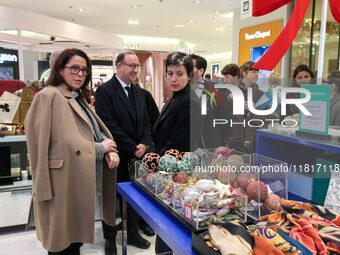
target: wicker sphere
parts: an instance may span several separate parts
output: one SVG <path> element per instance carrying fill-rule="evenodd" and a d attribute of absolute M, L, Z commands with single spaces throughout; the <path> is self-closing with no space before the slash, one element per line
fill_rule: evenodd
<path fill-rule="evenodd" d="M 268 211 L 268 212 L 275 211 L 280 211 L 281 205 L 280 201 L 280 197 L 277 195 L 272 193 L 268 195 L 268 196 L 265 200 L 263 204 L 264 209 Z"/>
<path fill-rule="evenodd" d="M 138 176 L 141 178 L 145 179 L 148 174 L 149 171 L 148 170 L 145 166 L 141 165 L 139 165 L 138 172 Z"/>
<path fill-rule="evenodd" d="M 253 200 L 257 202 L 264 202 L 268 196 L 268 188 L 266 184 L 260 181 L 252 181 L 254 182 L 250 182 L 247 187 L 247 194 L 251 201 L 252 200 Z"/>
<path fill-rule="evenodd" d="M 242 172 L 244 173 L 240 173 L 237 178 L 237 183 L 239 187 L 245 191 L 247 190 L 247 187 L 249 183 L 255 180 L 256 180 L 256 176 L 253 173 L 249 172 Z"/>
<path fill-rule="evenodd" d="M 182 159 L 182 155 L 178 150 L 174 149 L 169 149 L 171 150 L 166 151 L 164 155 L 169 155 L 174 156 L 177 160 L 181 160 Z"/>
<path fill-rule="evenodd" d="M 173 156 L 169 155 L 165 155 L 160 158 L 158 168 L 159 171 L 172 172 L 176 171 L 177 167 L 177 159 Z"/>
<path fill-rule="evenodd" d="M 236 175 L 235 173 L 226 171 L 222 171 L 217 174 L 217 179 L 224 184 L 229 184 L 233 186 L 235 184 L 236 180 Z"/>
<path fill-rule="evenodd" d="M 157 171 L 158 163 L 159 165 L 160 156 L 156 153 L 146 153 L 142 160 L 142 165 L 149 170 L 154 172 Z"/>
<path fill-rule="evenodd" d="M 182 157 L 182 160 L 180 160 L 189 164 L 190 164 L 192 169 L 199 165 L 200 164 L 200 160 L 199 156 L 195 153 L 191 152 L 185 152 Z"/>
<path fill-rule="evenodd" d="M 188 177 L 186 173 L 177 173 L 179 174 L 175 174 L 173 177 L 174 182 L 177 183 L 184 184 L 188 182 Z"/>
<path fill-rule="evenodd" d="M 186 173 L 190 172 L 191 168 L 191 165 L 186 162 L 182 161 L 177 161 L 177 172 L 180 173 Z"/>

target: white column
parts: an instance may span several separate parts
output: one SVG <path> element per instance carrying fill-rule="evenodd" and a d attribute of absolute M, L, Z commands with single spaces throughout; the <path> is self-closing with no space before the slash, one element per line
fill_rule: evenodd
<path fill-rule="evenodd" d="M 322 84 L 323 70 L 324 59 L 325 41 L 326 30 L 327 14 L 328 0 L 323 0 L 322 6 L 321 21 L 320 36 L 319 45 L 319 49 L 317 75 L 317 84 Z"/>
<path fill-rule="evenodd" d="M 18 50 L 19 66 L 19 80 L 24 80 L 24 65 L 23 54 L 22 41 L 22 37 L 21 30 L 19 29 L 17 30 L 18 42 Z"/>

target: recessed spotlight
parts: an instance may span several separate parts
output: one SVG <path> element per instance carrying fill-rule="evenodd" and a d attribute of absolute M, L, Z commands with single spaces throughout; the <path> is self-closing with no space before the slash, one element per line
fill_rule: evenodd
<path fill-rule="evenodd" d="M 200 3 L 202 1 L 200 0 L 191 0 L 191 2 L 196 3 Z"/>
<path fill-rule="evenodd" d="M 131 5 L 128 7 L 133 8 L 139 8 L 143 6 L 141 4 L 137 4 L 135 5 Z"/>
<path fill-rule="evenodd" d="M 78 11 L 81 12 L 85 12 L 87 10 L 84 8 L 79 8 Z"/>
<path fill-rule="evenodd" d="M 179 28 L 183 28 L 185 26 L 181 24 L 177 24 L 175 25 L 174 26 L 174 27 Z"/>
<path fill-rule="evenodd" d="M 221 13 L 219 11 L 215 11 L 216 15 L 217 14 Z"/>
<path fill-rule="evenodd" d="M 190 20 L 189 23 L 191 23 L 191 24 L 195 22 L 192 20 Z"/>
<path fill-rule="evenodd" d="M 128 20 L 128 24 L 133 25 L 138 25 L 139 23 L 139 21 L 137 20 Z"/>
<path fill-rule="evenodd" d="M 220 26 L 222 27 L 218 27 L 214 29 L 217 31 L 224 31 L 224 27 Z"/>
<path fill-rule="evenodd" d="M 215 45 L 217 44 L 212 44 L 213 47 L 217 46 Z"/>

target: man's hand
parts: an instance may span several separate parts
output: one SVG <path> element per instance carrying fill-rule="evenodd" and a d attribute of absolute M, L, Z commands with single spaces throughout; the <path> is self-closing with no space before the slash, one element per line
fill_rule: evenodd
<path fill-rule="evenodd" d="M 145 153 L 148 148 L 148 146 L 143 144 L 138 144 L 136 147 L 135 153 L 134 154 L 137 158 L 141 158 Z"/>

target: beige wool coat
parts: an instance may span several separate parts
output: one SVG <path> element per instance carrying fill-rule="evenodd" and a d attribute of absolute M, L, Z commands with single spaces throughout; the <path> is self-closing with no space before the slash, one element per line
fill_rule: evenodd
<path fill-rule="evenodd" d="M 34 211 L 34 219 L 36 227 L 37 236 L 45 249 L 55 252 L 65 249 L 72 243 L 77 242 L 92 243 L 94 239 L 96 182 L 96 157 L 93 131 L 85 118 L 84 114 L 70 91 L 63 86 L 54 87 L 50 85 L 36 95 L 25 119 L 25 128 L 33 180 L 32 193 L 32 202 L 30 216 Z M 116 182 L 116 169 L 109 169 L 104 161 L 102 184 L 103 216 L 105 222 L 110 225 L 115 226 Z M 112 138 L 111 134 L 93 110 L 88 107 L 97 120 L 99 126 L 108 138 Z"/>

